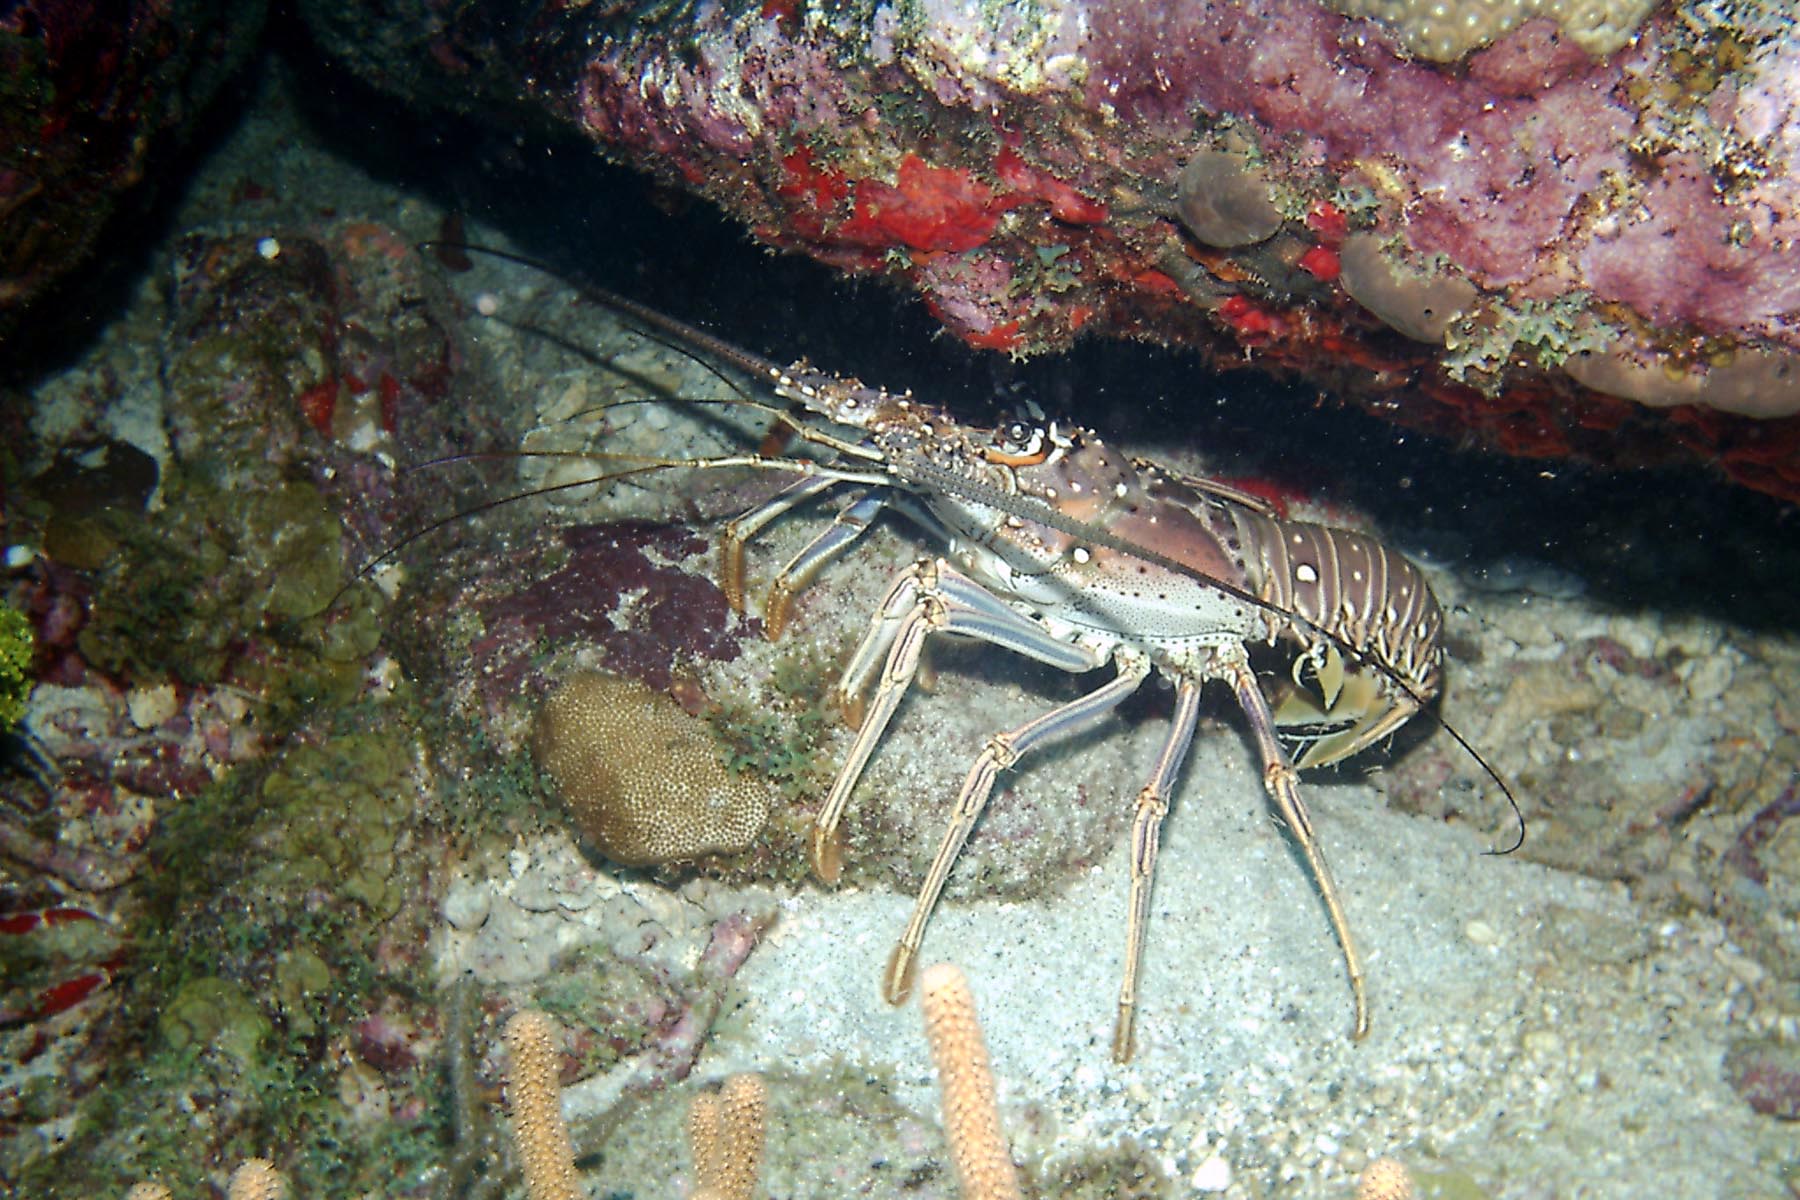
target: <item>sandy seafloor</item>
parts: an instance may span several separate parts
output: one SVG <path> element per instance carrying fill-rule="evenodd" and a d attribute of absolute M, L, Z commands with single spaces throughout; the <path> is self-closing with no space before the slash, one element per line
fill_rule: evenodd
<path fill-rule="evenodd" d="M 1678 617 L 1651 595 L 1627 604 L 1565 564 L 1534 561 L 1498 544 L 1493 514 L 1437 515 L 1432 529 L 1406 529 L 1385 512 L 1382 533 L 1426 559 L 1457 643 L 1443 712 L 1510 778 L 1534 777 L 1567 793 L 1544 798 L 1519 785 L 1535 838 L 1557 848 L 1564 865 L 1481 853 L 1511 836 L 1503 802 L 1441 733 L 1416 739 L 1390 768 L 1310 779 L 1302 786 L 1367 962 L 1372 1033 L 1353 1045 L 1343 963 L 1313 886 L 1270 815 L 1240 718 L 1214 696 L 1165 829 L 1141 995 L 1137 1060 L 1119 1067 L 1107 1055 L 1123 945 L 1127 871 L 1121 843 L 1027 899 L 992 900 L 960 877 L 929 929 L 924 960 L 960 963 L 977 993 L 1015 1156 L 1044 1195 L 1347 1198 L 1368 1159 L 1394 1154 L 1419 1172 L 1422 1195 L 1470 1197 L 1781 1197 L 1800 1158 L 1795 1126 L 1753 1112 L 1724 1079 L 1720 1061 L 1734 1037 L 1791 1037 L 1800 1006 L 1786 984 L 1795 967 L 1745 945 L 1704 904 L 1678 903 L 1738 826 L 1684 824 L 1647 884 L 1594 850 L 1592 870 L 1567 870 L 1606 838 L 1567 833 L 1666 809 L 1734 737 L 1746 757 L 1772 754 L 1793 715 L 1780 704 L 1800 657 L 1793 629 L 1751 629 L 1685 599 Z M 771 909 L 778 920 L 741 970 L 688 1085 L 614 1109 L 636 1077 L 630 1061 L 566 1093 L 591 1197 L 677 1198 L 691 1189 L 681 1122 L 694 1085 L 745 1069 L 766 1075 L 772 1104 L 765 1190 L 771 1197 L 952 1196 L 919 1011 L 882 1004 L 876 982 L 910 905 L 909 885 L 774 889 L 697 880 L 672 888 L 596 866 L 558 830 L 512 848 L 501 869 L 470 871 L 451 891 L 435 949 L 441 972 L 520 983 L 549 968 L 550 950 L 652 935 L 672 961 L 697 955 L 707 913 Z M 864 790 L 949 798 L 983 736 L 1047 707 L 1038 673 L 1014 678 L 995 651 L 962 651 L 904 711 Z M 183 219 L 200 223 L 222 180 L 254 175 L 295 206 L 327 195 L 337 210 L 430 231 L 436 202 L 377 182 L 268 114 L 207 162 Z M 994 821 L 1023 796 L 1041 806 L 1130 804 L 1159 732 L 1154 708 L 1042 759 L 994 799 Z M 926 548 L 906 525 L 891 521 L 817 585 L 791 642 L 842 651 L 895 567 Z M 570 363 L 540 349 L 506 350 L 507 333 L 488 331 L 514 400 L 554 427 L 569 410 Z M 681 415 L 644 412 L 608 431 L 642 452 L 699 452 Z M 456 287 L 514 305 L 557 303 L 557 287 L 487 263 Z M 1651 681 L 1592 662 L 1574 679 L 1575 646 L 1596 639 L 1678 667 Z M 761 650 L 705 676 L 713 694 L 755 696 L 770 662 Z M 784 523 L 752 550 L 759 579 L 817 527 L 804 516 Z M 598 503 L 609 514 L 670 506 L 667 495 L 649 487 Z M 1582 803 L 1619 810 L 1595 822 L 1567 814 Z M 1200 470 L 1178 447 L 1131 445 Z M 471 235 L 504 239 L 509 231 L 471 224 Z"/>

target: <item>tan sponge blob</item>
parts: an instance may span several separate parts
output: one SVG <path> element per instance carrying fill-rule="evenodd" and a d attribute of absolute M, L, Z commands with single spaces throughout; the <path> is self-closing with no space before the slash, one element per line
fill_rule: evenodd
<path fill-rule="evenodd" d="M 694 858 L 707 853 L 739 851 L 750 846 L 765 823 L 773 800 L 770 786 L 752 777 L 733 773 L 721 759 L 719 745 L 703 721 L 686 713 L 675 701 L 635 680 L 590 672 L 572 678 L 543 704 L 534 727 L 534 752 L 540 767 L 549 773 L 581 832 L 606 858 L 625 866 L 644 866 Z"/>

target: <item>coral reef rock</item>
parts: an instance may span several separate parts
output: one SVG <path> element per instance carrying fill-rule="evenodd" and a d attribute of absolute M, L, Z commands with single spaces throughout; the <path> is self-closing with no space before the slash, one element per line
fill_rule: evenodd
<path fill-rule="evenodd" d="M 947 328 L 971 345 L 1022 355 L 1064 348 L 1081 332 L 1144 339 L 1299 373 L 1410 427 L 1478 440 L 1509 453 L 1634 465 L 1698 457 L 1753 488 L 1800 499 L 1800 391 L 1790 379 L 1800 346 L 1800 262 L 1789 231 L 1800 208 L 1800 36 L 1785 2 L 1422 3 L 1416 0 L 1198 0 L 1151 6 L 1120 0 L 1066 0 L 1042 5 L 833 4 L 578 6 L 511 20 L 502 4 L 436 9 L 309 1 L 300 6 L 325 50 L 381 87 L 413 99 L 501 117 L 546 116 L 665 184 L 708 196 L 767 244 L 912 287 Z"/>
<path fill-rule="evenodd" d="M 674 700 L 632 680 L 592 672 L 572 678 L 544 704 L 537 721 L 534 743 L 538 762 L 551 775 L 583 834 L 609 859 L 626 866 L 645 866 L 749 848 L 769 814 L 773 793 L 763 781 L 733 773 L 722 763 L 720 748 L 703 722 L 687 714 Z"/>

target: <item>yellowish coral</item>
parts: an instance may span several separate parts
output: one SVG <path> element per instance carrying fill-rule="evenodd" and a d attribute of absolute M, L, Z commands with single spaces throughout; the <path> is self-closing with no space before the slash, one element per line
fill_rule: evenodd
<path fill-rule="evenodd" d="M 286 1181 L 276 1170 L 272 1161 L 265 1158 L 253 1158 L 245 1161 L 232 1173 L 227 1186 L 227 1200 L 283 1200 L 287 1193 Z"/>
<path fill-rule="evenodd" d="M 946 1137 L 957 1169 L 964 1200 L 1020 1200 L 1020 1184 L 998 1116 L 995 1080 L 968 982 L 961 969 L 945 962 L 928 967 L 920 978 L 921 1000 L 933 1058 L 939 1072 Z"/>
<path fill-rule="evenodd" d="M 689 1130 L 695 1164 L 696 1186 L 693 1200 L 751 1200 L 760 1169 L 766 1126 L 766 1090 L 761 1078 L 754 1074 L 738 1074 L 727 1080 L 718 1093 L 703 1093 L 695 1098 L 690 1109 Z"/>
<path fill-rule="evenodd" d="M 1348 16 L 1371 18 L 1389 27 L 1412 54 L 1435 61 L 1451 62 L 1497 39 L 1531 18 L 1544 16 L 1556 22 L 1569 40 L 1593 56 L 1606 56 L 1626 45 L 1657 0 L 1323 0 L 1327 7 Z"/>
<path fill-rule="evenodd" d="M 1406 1167 L 1398 1160 L 1388 1156 L 1371 1161 L 1364 1169 L 1360 1176 L 1356 1200 L 1412 1200 L 1414 1193 L 1411 1177 Z"/>
<path fill-rule="evenodd" d="M 609 859 L 627 866 L 651 865 L 748 848 L 767 820 L 773 792 L 764 781 L 731 772 L 722 762 L 719 748 L 703 722 L 687 714 L 672 699 L 630 679 L 589 672 L 571 679 L 542 706 L 533 740 L 538 762 L 551 775 L 583 834 Z"/>
<path fill-rule="evenodd" d="M 30 669 L 35 652 L 35 638 L 31 624 L 23 612 L 6 603 L 0 603 L 0 733 L 12 729 L 24 715 L 27 700 L 33 684 Z"/>
<path fill-rule="evenodd" d="M 574 1165 L 573 1150 L 562 1114 L 558 1058 L 554 1043 L 555 1026 L 546 1014 L 528 1009 L 512 1016 L 503 1034 L 511 1059 L 506 1078 L 506 1098 L 512 1114 L 515 1146 L 523 1165 L 527 1193 L 531 1200 L 583 1200 Z"/>
<path fill-rule="evenodd" d="M 228 1181 L 226 1191 L 227 1200 L 286 1200 L 288 1193 L 286 1180 L 276 1169 L 272 1161 L 266 1158 L 252 1158 L 245 1161 L 234 1170 Z M 124 1200 L 171 1200 L 170 1188 L 159 1182 L 146 1181 L 133 1184 L 127 1192 Z"/>

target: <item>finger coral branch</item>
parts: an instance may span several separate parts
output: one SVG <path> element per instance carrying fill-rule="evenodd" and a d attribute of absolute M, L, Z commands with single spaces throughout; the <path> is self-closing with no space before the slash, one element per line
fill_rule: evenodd
<path fill-rule="evenodd" d="M 690 1109 L 689 1129 L 695 1163 L 696 1187 L 693 1200 L 750 1200 L 760 1172 L 766 1125 L 766 1090 L 761 1077 L 754 1074 L 738 1074 L 728 1079 L 717 1094 L 703 1093 L 695 1098 Z"/>
<path fill-rule="evenodd" d="M 287 1194 L 285 1179 L 276 1171 L 272 1161 L 265 1158 L 252 1158 L 243 1162 L 231 1175 L 227 1187 L 227 1200 L 283 1200 Z"/>
<path fill-rule="evenodd" d="M 523 1166 L 527 1193 L 531 1200 L 581 1200 L 582 1194 L 575 1172 L 573 1150 L 562 1114 L 558 1059 L 554 1044 L 555 1025 L 546 1014 L 526 1009 L 511 1017 L 503 1034 L 511 1059 L 506 1081 L 506 1096 L 512 1114 L 515 1145 Z"/>
<path fill-rule="evenodd" d="M 1372 1161 L 1366 1166 L 1360 1176 L 1355 1200 L 1412 1200 L 1414 1191 L 1410 1173 L 1403 1163 L 1392 1157 L 1383 1157 Z"/>
<path fill-rule="evenodd" d="M 1022 1191 L 998 1117 L 994 1075 L 975 1010 L 974 998 L 963 972 L 952 964 L 936 964 L 926 970 L 921 980 L 921 995 L 927 1034 L 940 1079 L 945 1130 L 964 1200 L 1019 1200 Z"/>

